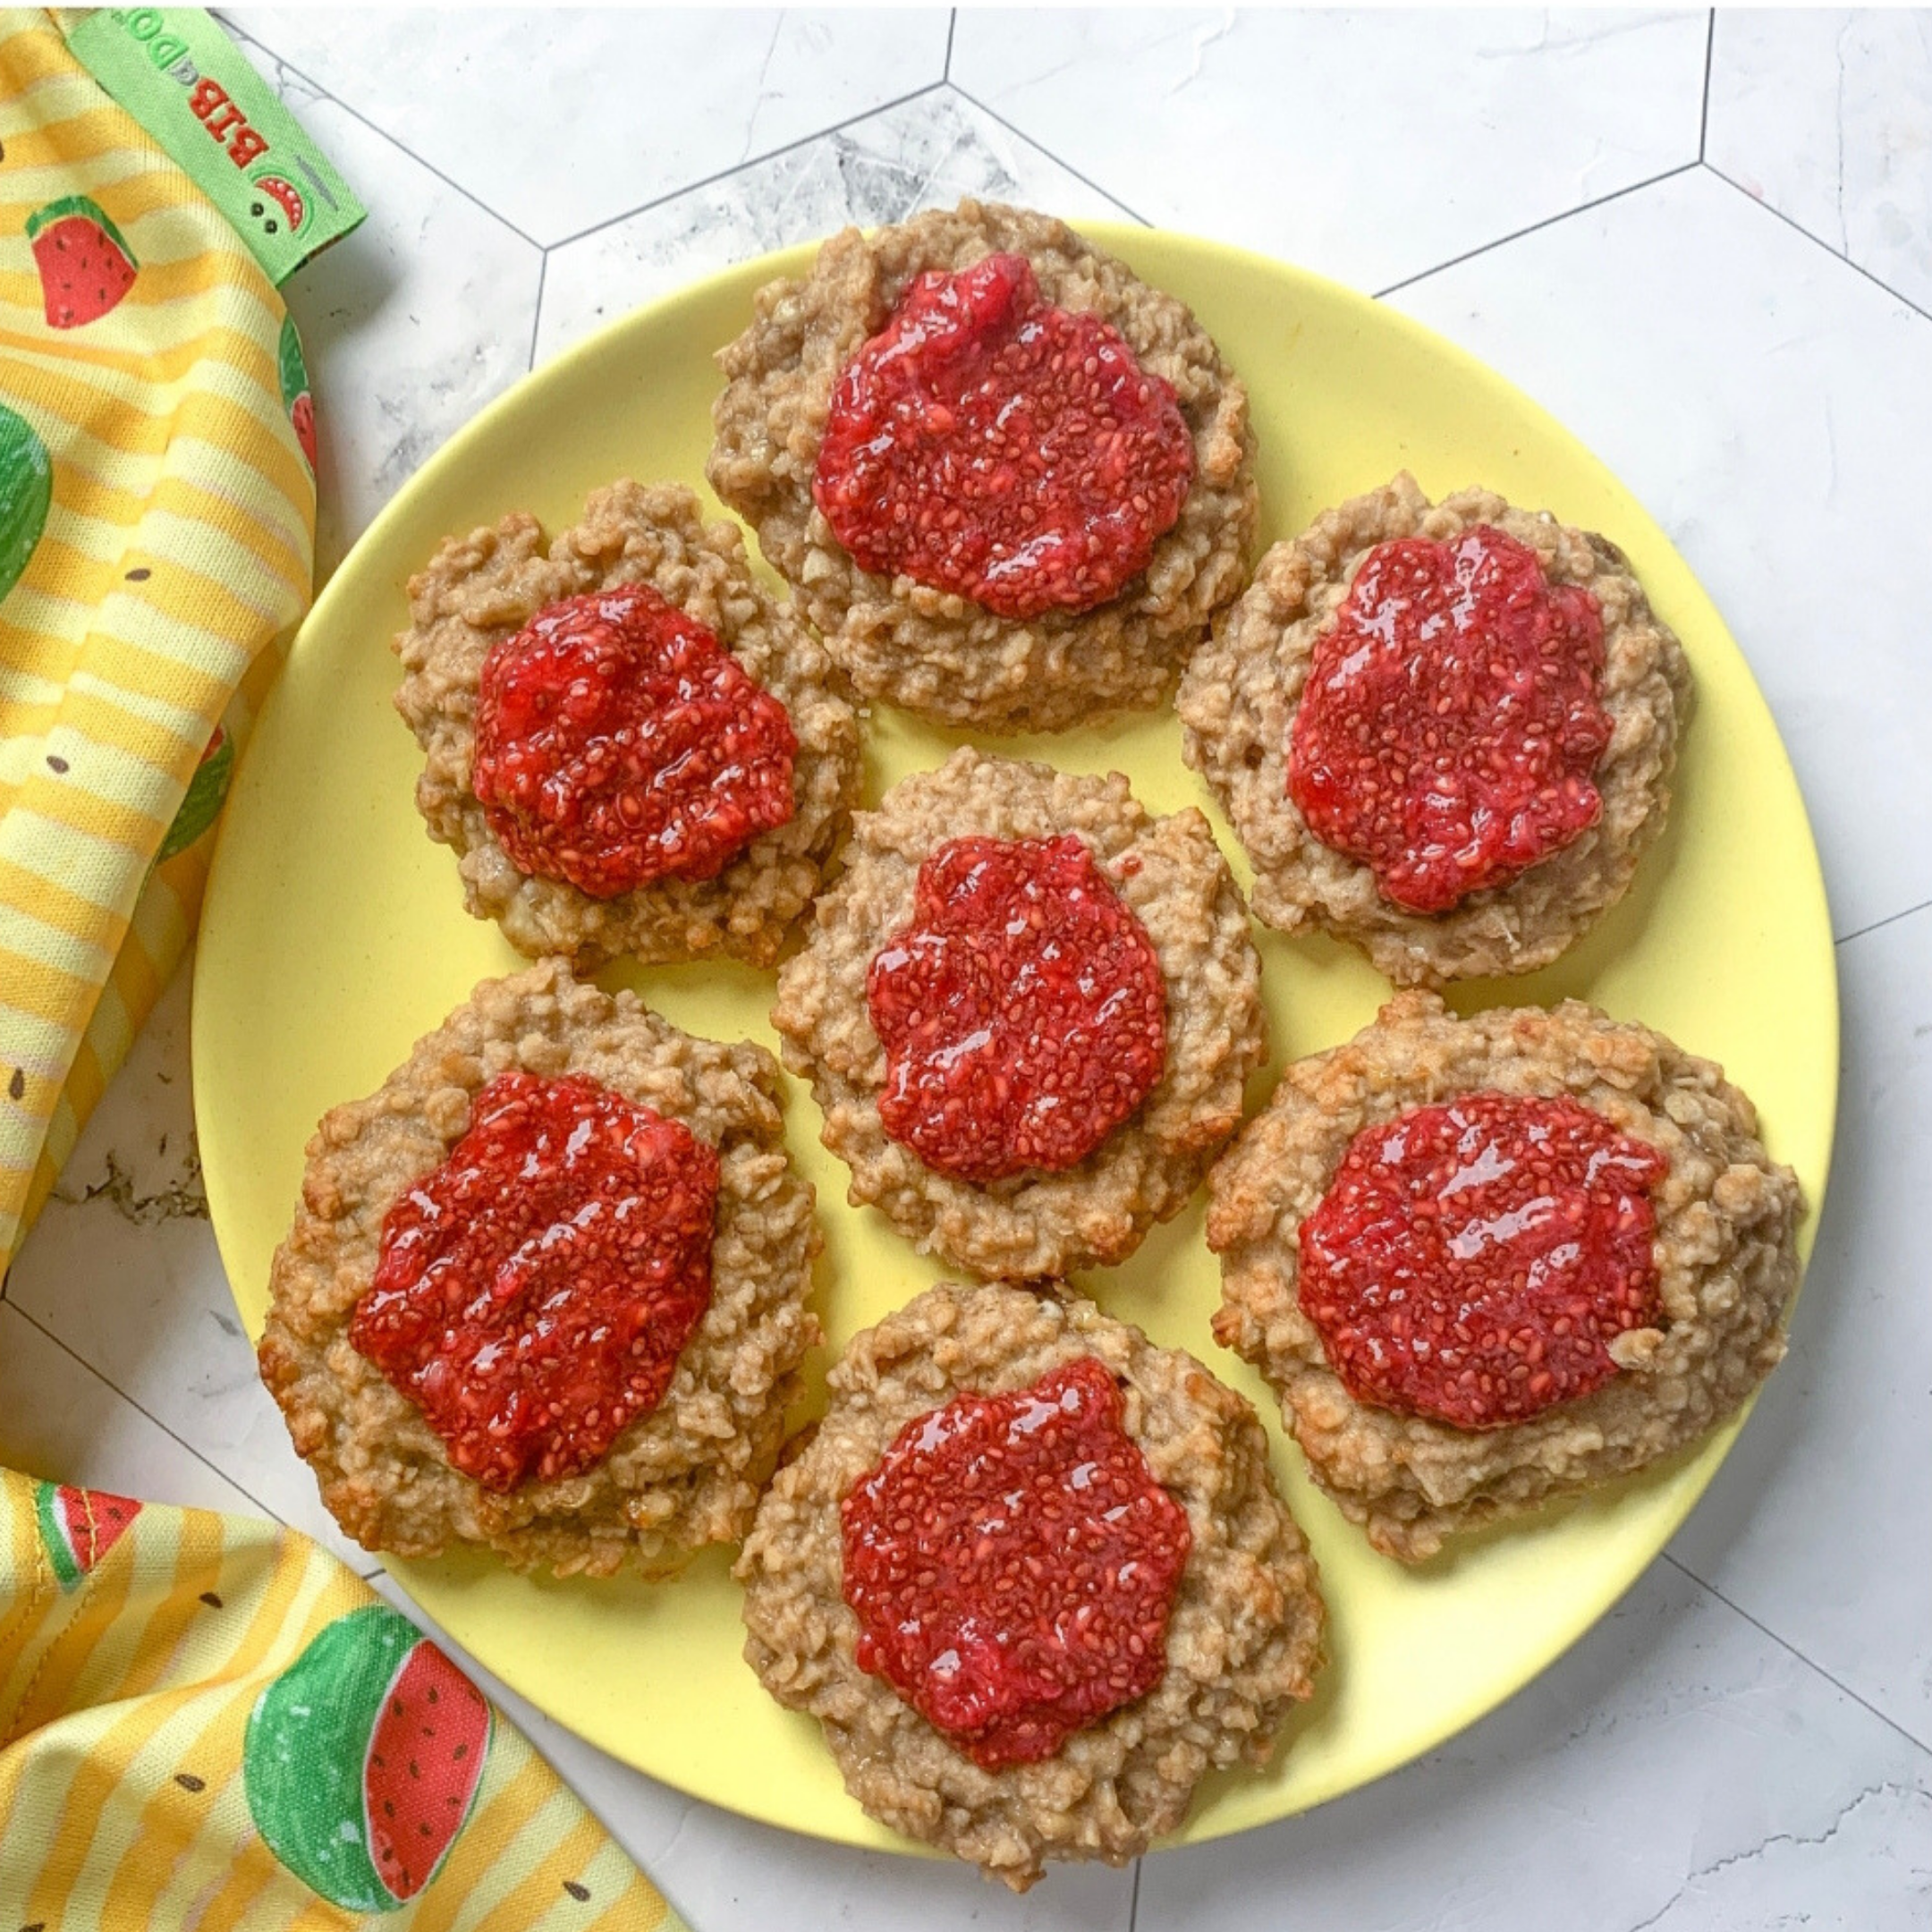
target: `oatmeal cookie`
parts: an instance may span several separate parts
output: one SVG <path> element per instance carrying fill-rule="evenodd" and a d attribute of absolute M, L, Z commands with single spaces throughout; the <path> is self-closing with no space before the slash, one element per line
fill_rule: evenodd
<path fill-rule="evenodd" d="M 860 766 L 858 730 L 845 681 L 803 624 L 754 582 L 735 527 L 702 522 L 695 496 L 680 485 L 642 486 L 627 479 L 591 493 L 582 521 L 545 543 L 538 522 L 524 512 L 445 543 L 410 585 L 412 626 L 395 641 L 405 674 L 394 701 L 426 753 L 416 800 L 433 838 L 456 851 L 468 911 L 497 920 L 513 945 L 530 957 L 567 956 L 581 970 L 625 953 L 652 963 L 723 954 L 767 965 L 814 894 L 856 794 Z M 613 896 L 593 896 L 566 877 L 541 876 L 519 869 L 475 792 L 479 686 L 491 648 L 567 598 L 642 584 L 713 633 L 730 660 L 784 711 L 795 739 L 789 818 L 757 835 L 711 877 L 662 877 Z"/>
<path fill-rule="evenodd" d="M 332 1109 L 311 1140 L 294 1226 L 275 1258 L 260 1368 L 336 1521 L 362 1546 L 416 1558 L 466 1543 L 491 1546 L 517 1568 L 609 1575 L 628 1559 L 648 1575 L 674 1572 L 704 1545 L 741 1536 L 775 1462 L 801 1358 L 821 1334 L 806 1305 L 818 1241 L 811 1191 L 784 1149 L 778 1067 L 763 1048 L 693 1038 L 648 1011 L 628 992 L 608 996 L 549 961 L 506 979 L 485 981 L 371 1097 Z M 682 1127 L 715 1156 L 716 1206 L 709 1242 L 710 1296 L 655 1407 L 630 1420 L 601 1456 L 579 1472 L 494 1489 L 462 1472 L 422 1409 L 357 1348 L 350 1332 L 384 1258 L 384 1223 L 407 1195 L 422 1193 L 470 1127 L 478 1096 L 509 1074 L 597 1087 Z"/>
<path fill-rule="evenodd" d="M 854 1340 L 829 1377 L 830 1408 L 801 1454 L 780 1472 L 765 1496 L 736 1572 L 745 1581 L 746 1657 L 775 1699 L 818 1718 L 851 1792 L 868 1812 L 898 1831 L 938 1845 L 1021 1890 L 1038 1878 L 1047 1858 L 1126 1862 L 1182 1820 L 1198 1780 L 1211 1767 L 1267 1762 L 1278 1729 L 1321 1664 L 1324 1614 L 1313 1558 L 1269 1474 L 1267 1438 L 1251 1408 L 1184 1352 L 1162 1349 L 1078 1296 L 1037 1295 L 1011 1286 L 939 1284 Z M 857 1659 L 861 1624 L 846 1599 L 841 1506 L 911 1422 L 968 1391 L 992 1396 L 1024 1390 L 1080 1359 L 1098 1359 L 1125 1396 L 1122 1425 L 1154 1480 L 1184 1513 L 1191 1540 L 1166 1616 L 1165 1666 L 1150 1690 L 1066 1737 L 1049 1756 L 987 1769 Z"/>
<path fill-rule="evenodd" d="M 1582 1003 L 1454 1017 L 1431 993 L 1398 995 L 1353 1042 L 1291 1065 L 1268 1106 L 1243 1132 L 1212 1174 L 1208 1240 L 1223 1258 L 1223 1304 L 1213 1323 L 1217 1339 L 1256 1364 L 1281 1394 L 1284 1417 L 1318 1480 L 1379 1550 L 1410 1563 L 1428 1558 L 1455 1533 L 1640 1468 L 1693 1442 L 1729 1417 L 1783 1358 L 1783 1312 L 1798 1283 L 1795 1231 L 1802 1202 L 1795 1176 L 1767 1157 L 1751 1103 L 1709 1062 L 1693 1057 L 1644 1026 L 1617 1022 Z M 1299 1290 L 1308 1250 L 1303 1227 L 1329 1193 L 1352 1140 L 1365 1130 L 1473 1094 L 1570 1098 L 1636 1145 L 1627 1149 L 1662 1170 L 1648 1192 L 1655 1222 L 1651 1254 L 1662 1319 L 1614 1335 L 1601 1385 L 1502 1426 L 1467 1428 L 1356 1399 L 1337 1373 Z"/>
<path fill-rule="evenodd" d="M 809 1077 L 823 1114 L 823 1142 L 852 1169 L 851 1200 L 876 1206 L 919 1249 L 980 1275 L 1021 1278 L 1123 1261 L 1155 1224 L 1178 1213 L 1241 1117 L 1245 1078 L 1266 1054 L 1258 967 L 1241 897 L 1202 814 L 1191 809 L 1157 818 L 1131 798 L 1125 778 L 1073 775 L 962 748 L 939 770 L 903 779 L 874 811 L 857 814 L 841 877 L 818 902 L 805 946 L 782 967 L 773 1019 L 792 1071 Z M 913 920 L 922 869 L 947 842 L 977 837 L 1046 842 L 1071 835 L 1080 840 L 1150 944 L 1165 1004 L 1165 1057 L 1146 1098 L 1082 1159 L 1061 1171 L 1028 1170 L 979 1183 L 937 1171 L 886 1128 L 888 1063 L 868 999 L 874 959 Z"/>
<path fill-rule="evenodd" d="M 1177 697 L 1185 757 L 1216 792 L 1254 867 L 1253 910 L 1264 921 L 1291 933 L 1315 923 L 1362 946 L 1378 969 L 1400 986 L 1534 970 L 1554 961 L 1627 890 L 1640 856 L 1664 828 L 1678 736 L 1691 693 L 1688 665 L 1676 638 L 1655 615 L 1622 555 L 1606 539 L 1512 507 L 1488 490 L 1464 489 L 1433 507 L 1409 475 L 1322 514 L 1303 535 L 1270 548 L 1249 588 L 1191 662 Z M 1290 792 L 1289 751 L 1316 650 L 1371 552 L 1394 540 L 1421 537 L 1447 544 L 1485 525 L 1533 551 L 1548 586 L 1586 589 L 1600 607 L 1604 666 L 1597 689 L 1606 741 L 1591 774 L 1602 804 L 1597 821 L 1503 883 L 1468 892 L 1447 910 L 1421 913 L 1394 902 L 1368 865 L 1317 837 Z"/>
<path fill-rule="evenodd" d="M 849 229 L 827 242 L 804 280 L 775 282 L 758 294 L 754 323 L 718 356 L 729 383 L 714 409 L 716 438 L 707 473 L 720 496 L 742 515 L 860 691 L 942 723 L 1010 733 L 1068 729 L 1113 708 L 1149 708 L 1164 700 L 1213 614 L 1240 591 L 1258 511 L 1247 393 L 1190 311 L 1051 217 L 970 199 L 867 234 Z M 1097 607 L 1010 619 L 955 591 L 863 570 L 837 539 L 812 491 L 836 383 L 862 345 L 882 330 L 921 274 L 962 269 L 998 253 L 1025 257 L 1046 302 L 1068 312 L 1095 315 L 1120 333 L 1143 371 L 1172 386 L 1192 449 L 1193 473 L 1176 521 L 1156 539 L 1147 566 Z"/>

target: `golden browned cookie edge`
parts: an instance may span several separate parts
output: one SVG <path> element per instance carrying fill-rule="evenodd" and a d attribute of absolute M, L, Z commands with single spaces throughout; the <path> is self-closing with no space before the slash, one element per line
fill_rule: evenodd
<path fill-rule="evenodd" d="M 812 1192 L 784 1151 L 776 1062 L 761 1047 L 696 1039 L 648 1012 L 628 992 L 608 996 L 550 961 L 508 979 L 484 981 L 369 1097 L 333 1108 L 312 1138 L 292 1229 L 275 1257 L 259 1367 L 329 1509 L 347 1533 L 369 1548 L 424 1557 L 465 1543 L 489 1546 L 517 1567 L 607 1575 L 628 1561 L 649 1575 L 672 1572 L 706 1544 L 741 1537 L 775 1460 L 802 1359 L 821 1334 L 807 1303 L 818 1241 Z M 662 1402 L 620 1434 L 606 1458 L 581 1475 L 493 1494 L 454 1469 L 420 1411 L 349 1342 L 349 1324 L 377 1269 L 383 1217 L 407 1187 L 436 1169 L 468 1125 L 473 1096 L 492 1079 L 513 1068 L 548 1076 L 580 1073 L 683 1123 L 720 1153 L 711 1306 L 682 1352 Z"/>
<path fill-rule="evenodd" d="M 1019 1891 L 1038 1879 L 1047 1859 L 1098 1859 L 1118 1866 L 1181 1822 L 1199 1779 L 1215 1767 L 1266 1764 L 1287 1713 L 1309 1695 L 1322 1657 L 1324 1611 L 1313 1558 L 1269 1474 L 1267 1436 L 1250 1407 L 1185 1352 L 1163 1349 L 1080 1297 L 1035 1293 L 1003 1284 L 936 1285 L 852 1342 L 828 1377 L 830 1407 L 814 1435 L 768 1488 L 741 1558 L 749 1662 L 779 1702 L 818 1716 L 851 1793 L 877 1819 L 970 1861 Z M 1082 1355 L 1097 1356 L 1124 1385 L 1126 1429 L 1188 1516 L 1193 1542 L 1169 1618 L 1166 1673 L 1152 1692 L 1069 1739 L 1049 1759 L 985 1772 L 855 1659 L 858 1622 L 843 1600 L 838 1503 L 910 1420 L 965 1391 L 1006 1394 Z"/>

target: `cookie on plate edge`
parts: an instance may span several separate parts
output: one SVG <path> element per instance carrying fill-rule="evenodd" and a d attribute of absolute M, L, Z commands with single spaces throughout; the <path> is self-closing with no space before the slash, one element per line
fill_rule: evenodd
<path fill-rule="evenodd" d="M 1621 898 L 1667 819 L 1672 770 L 1692 689 L 1685 655 L 1612 543 L 1470 488 L 1432 505 L 1407 474 L 1320 515 L 1305 532 L 1267 551 L 1251 583 L 1190 663 L 1177 696 L 1185 758 L 1212 788 L 1250 859 L 1256 916 L 1290 934 L 1318 925 L 1357 945 L 1398 986 L 1533 970 L 1553 962 Z"/>
<path fill-rule="evenodd" d="M 1247 392 L 1188 309 L 1055 218 L 972 199 L 867 233 L 850 228 L 826 242 L 803 280 L 775 282 L 758 292 L 752 325 L 717 357 L 728 382 L 714 410 L 715 443 L 706 472 L 721 498 L 740 513 L 860 691 L 939 723 L 1004 733 L 1065 730 L 1108 710 L 1158 706 L 1214 614 L 1241 590 L 1258 510 Z"/>
<path fill-rule="evenodd" d="M 852 1341 L 828 1377 L 828 1412 L 767 1490 L 741 1558 L 749 1663 L 778 1701 L 818 1718 L 852 1795 L 877 1819 L 970 1861 L 1018 1891 L 1034 1883 L 1048 1860 L 1129 1860 L 1182 1822 L 1199 1779 L 1214 1767 L 1263 1765 L 1322 1661 L 1325 1614 L 1313 1559 L 1269 1472 L 1267 1439 L 1252 1408 L 1183 1352 L 1162 1349 L 1079 1296 L 941 1283 Z"/>
<path fill-rule="evenodd" d="M 1317 1481 L 1385 1554 L 1416 1563 L 1462 1531 L 1642 1468 L 1693 1443 L 1733 1415 L 1784 1356 L 1784 1312 L 1797 1286 L 1801 1189 L 1792 1173 L 1766 1154 L 1752 1103 L 1718 1069 L 1642 1025 L 1616 1021 L 1581 1002 L 1455 1017 L 1432 993 L 1401 994 L 1351 1043 L 1295 1063 L 1211 1175 L 1208 1238 L 1224 1270 L 1216 1337 L 1262 1370 Z"/>
<path fill-rule="evenodd" d="M 608 996 L 553 961 L 478 987 L 371 1097 L 332 1109 L 311 1139 L 294 1224 L 274 1260 L 259 1368 L 333 1515 L 365 1547 L 424 1557 L 465 1544 L 490 1546 L 517 1568 L 606 1575 L 629 1563 L 649 1576 L 673 1572 L 705 1545 L 741 1537 L 775 1461 L 803 1356 L 821 1335 L 808 1302 L 818 1240 L 812 1192 L 784 1151 L 777 1063 L 761 1047 L 693 1038 L 648 1011 L 628 992 Z"/>
<path fill-rule="evenodd" d="M 412 625 L 395 642 L 405 672 L 394 702 L 425 750 L 416 801 L 432 837 L 456 851 L 467 910 L 498 922 L 513 946 L 531 957 L 564 956 L 582 970 L 625 953 L 649 963 L 723 955 L 768 965 L 817 889 L 858 789 L 860 745 L 848 685 L 807 627 L 754 581 L 735 526 L 705 522 L 689 488 L 623 480 L 591 493 L 581 522 L 546 541 L 537 520 L 523 512 L 445 542 L 410 585 Z"/>

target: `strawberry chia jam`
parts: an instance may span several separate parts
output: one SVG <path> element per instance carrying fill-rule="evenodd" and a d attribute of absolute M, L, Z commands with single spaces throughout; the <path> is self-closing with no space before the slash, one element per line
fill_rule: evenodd
<path fill-rule="evenodd" d="M 1572 1100 L 1483 1093 L 1414 1109 L 1353 1137 L 1323 1200 L 1300 1228 L 1299 1305 L 1318 1330 L 1331 1367 L 1357 1400 L 1473 1429 L 1520 1421 L 1601 1386 L 1618 1371 L 1606 1344 L 1623 1332 L 1661 1324 L 1650 1189 L 1669 1169 L 1665 1155 Z"/>
<path fill-rule="evenodd" d="M 953 274 L 932 270 L 914 279 L 883 330 L 864 344 L 838 376 L 813 480 L 814 499 L 839 541 L 863 569 L 970 597 L 1000 616 L 1024 621 L 1053 611 L 1082 612 L 1106 601 L 1147 566 L 1156 540 L 1177 521 L 1194 473 L 1193 443 L 1170 385 L 1142 369 L 1114 326 L 1090 313 L 1064 311 L 1043 301 L 1033 267 L 1022 255 L 997 253 Z"/>
<path fill-rule="evenodd" d="M 1077 835 L 1045 841 L 968 837 L 944 843 L 919 867 L 912 922 L 874 956 L 867 976 L 869 1018 L 887 1055 L 887 1079 L 878 1104 L 886 1131 L 940 1174 L 981 1184 L 1031 1169 L 1059 1171 L 1076 1165 L 1138 1107 L 1159 1079 L 1165 1062 L 1165 987 L 1146 928 L 1119 897 Z"/>
<path fill-rule="evenodd" d="M 1445 912 L 1470 893 L 1505 884 L 1596 824 L 1603 809 L 1592 775 L 1613 733 L 1597 692 L 1605 661 L 1601 610 L 1584 588 L 1548 583 L 1535 552 L 1499 530 L 1479 525 L 1451 542 L 1411 537 L 1377 545 L 1362 562 L 1333 623 L 1318 640 L 1291 735 L 1287 792 L 1318 839 L 1370 868 L 1385 898 L 1419 914 Z"/>
<path fill-rule="evenodd" d="M 352 1319 L 351 1343 L 422 1410 L 456 1468 L 493 1492 L 580 1473 L 601 1461 L 622 1429 L 662 1401 L 682 1350 L 708 1309 L 719 1157 L 684 1126 L 582 1077 L 552 1079 L 516 1071 L 497 1076 L 475 1097 L 469 1126 L 441 1165 L 410 1189 L 384 1218 L 378 1267 Z"/>
<path fill-rule="evenodd" d="M 594 898 L 608 899 L 663 878 L 712 879 L 751 839 L 792 819 L 795 736 L 784 708 L 754 682 L 707 627 L 641 583 L 575 597 L 539 612 L 522 631 L 492 647 L 480 671 L 472 787 L 492 831 L 522 873 L 564 880 Z"/>
<path fill-rule="evenodd" d="M 1084 1356 L 1013 1395 L 963 1394 L 906 1425 L 879 1462 L 841 1502 L 843 1594 L 861 1626 L 855 1656 L 861 1669 L 881 1678 L 981 1767 L 990 1771 L 1052 1756 L 1067 1737 L 1153 1690 L 1165 1673 L 1167 1617 L 1192 1543 L 1187 1514 L 1154 1477 L 1140 1449 L 1124 1431 L 1122 1391 L 1100 1360 Z"/>

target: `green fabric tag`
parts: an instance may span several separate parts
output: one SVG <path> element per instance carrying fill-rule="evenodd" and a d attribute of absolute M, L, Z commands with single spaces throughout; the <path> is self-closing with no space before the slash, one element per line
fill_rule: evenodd
<path fill-rule="evenodd" d="M 242 237 L 273 282 L 279 284 L 315 254 L 357 226 L 367 214 L 346 184 L 216 21 L 199 8 L 107 8 L 68 20 L 68 47 L 106 90 L 200 187 Z"/>

